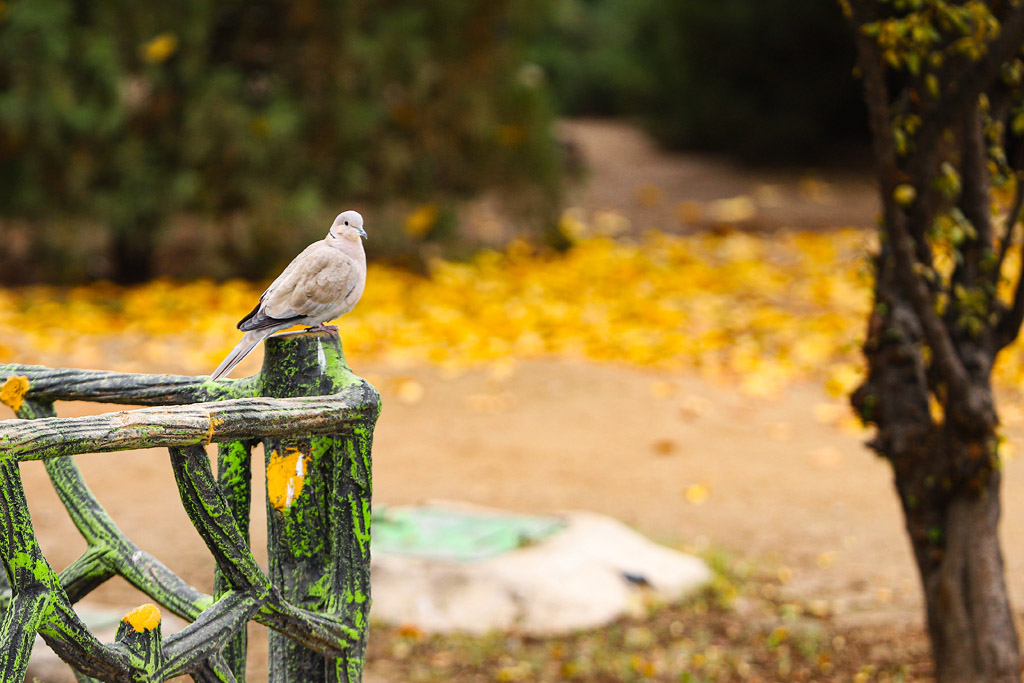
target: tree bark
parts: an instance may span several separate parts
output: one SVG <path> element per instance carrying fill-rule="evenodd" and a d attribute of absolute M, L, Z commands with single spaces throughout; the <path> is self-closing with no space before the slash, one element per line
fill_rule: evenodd
<path fill-rule="evenodd" d="M 999 470 L 989 465 L 996 443 L 995 432 L 960 440 L 947 425 L 937 425 L 917 449 L 899 454 L 891 454 L 906 523 L 922 585 L 928 631 L 939 683 L 1020 681 L 1020 655 L 1017 635 L 1004 579 L 1004 563 L 998 539 L 998 526 L 1001 509 Z M 955 464 L 978 463 L 972 470 L 956 472 Z M 927 458 L 928 466 L 922 466 L 921 457 Z"/>
<path fill-rule="evenodd" d="M 865 349 L 869 364 L 869 378 L 853 397 L 853 404 L 863 418 L 879 427 L 871 446 L 891 463 L 921 581 L 937 682 L 948 683 L 1020 681 L 1020 651 L 1004 578 L 1004 565 L 998 538 L 998 525 L 1001 510 L 997 423 L 991 410 L 992 420 L 962 421 L 955 415 L 934 416 L 930 409 L 930 371 L 924 357 L 922 327 L 899 283 L 896 262 L 889 249 L 884 248 L 878 259 L 875 308 L 871 317 Z M 968 362 L 969 385 L 974 405 L 992 405 L 989 373 L 991 363 Z M 972 360 L 995 357 L 989 341 L 956 337 L 960 355 Z"/>
<path fill-rule="evenodd" d="M 926 606 L 927 624 L 939 683 L 993 682 L 1020 683 L 1021 673 L 1018 640 L 1004 582 L 1004 565 L 997 534 L 1000 511 L 999 472 L 993 472 L 982 491 L 954 495 L 942 509 L 906 510 L 907 520 L 921 577 Z M 941 516 L 941 526 L 931 527 L 922 535 L 921 522 L 934 516 Z"/>

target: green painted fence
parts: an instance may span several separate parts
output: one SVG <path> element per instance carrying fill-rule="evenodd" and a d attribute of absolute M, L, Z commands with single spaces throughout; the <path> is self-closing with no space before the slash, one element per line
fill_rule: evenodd
<path fill-rule="evenodd" d="M 269 337 L 262 371 L 254 377 L 214 382 L 201 378 L 0 365 L 0 399 L 25 419 L 0 421 L 0 554 L 9 584 L 0 596 L 0 681 L 23 681 L 37 633 L 86 681 L 160 681 L 187 674 L 197 681 L 245 681 L 246 625 L 251 619 L 270 628 L 270 682 L 361 681 L 368 629 L 372 434 L 381 403 L 376 389 L 348 369 L 338 337 L 330 332 L 307 332 Z M 127 538 L 89 490 L 71 455 L 167 446 L 183 506 L 217 562 L 214 595 L 200 593 Z M 17 462 L 42 459 L 56 490 L 89 548 L 65 570 L 57 573 L 42 554 L 33 529 Z M 121 576 L 167 610 L 191 622 L 183 631 L 162 638 L 158 608 L 146 604 L 122 618 L 114 643 L 103 644 L 90 633 L 72 605 L 115 574 Z M 251 447 L 262 440 L 266 454 L 269 572 L 261 570 L 250 551 Z M 76 418 L 56 418 L 53 402 L 79 400 L 150 406 L 135 410 Z M 218 443 L 217 474 L 213 474 L 205 446 Z"/>

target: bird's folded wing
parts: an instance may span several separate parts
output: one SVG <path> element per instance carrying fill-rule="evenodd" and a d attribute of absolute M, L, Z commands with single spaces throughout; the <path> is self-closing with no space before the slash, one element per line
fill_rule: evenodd
<path fill-rule="evenodd" d="M 262 307 L 268 317 L 280 320 L 303 317 L 322 322 L 338 316 L 346 310 L 345 299 L 360 278 L 360 270 L 354 261 L 337 250 L 326 247 L 304 254 L 305 259 L 293 270 L 289 267 L 268 291 Z"/>
<path fill-rule="evenodd" d="M 263 329 L 278 326 L 288 319 L 278 319 L 268 314 L 265 305 L 267 300 L 282 284 L 290 281 L 294 278 L 297 271 L 304 270 L 307 266 L 309 261 L 316 259 L 316 255 L 324 245 L 320 243 L 312 243 L 301 252 L 292 261 L 261 295 L 259 301 L 251 311 L 238 322 L 237 329 L 244 331 Z M 295 315 L 287 318 L 295 319 Z"/>

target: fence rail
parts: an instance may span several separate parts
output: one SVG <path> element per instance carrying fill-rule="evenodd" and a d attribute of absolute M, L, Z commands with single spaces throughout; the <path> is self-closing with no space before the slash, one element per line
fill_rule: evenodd
<path fill-rule="evenodd" d="M 0 680 L 23 680 L 37 633 L 86 681 L 160 681 L 187 673 L 198 681 L 239 681 L 245 678 L 245 625 L 252 620 L 270 627 L 270 682 L 361 681 L 367 635 L 372 432 L 381 405 L 375 388 L 349 371 L 336 335 L 316 331 L 268 338 L 263 368 L 255 377 L 214 382 L 201 378 L 0 365 L 0 398 L 24 419 L 0 421 L 0 556 L 9 582 L 0 629 Z M 125 536 L 87 486 L 71 455 L 167 446 L 183 506 L 216 561 L 214 596 L 200 593 Z M 89 547 L 78 559 L 58 574 L 42 555 L 32 525 L 17 462 L 42 459 L 60 498 Z M 182 632 L 162 638 L 158 609 L 145 605 L 123 617 L 113 644 L 100 644 L 75 613 L 73 604 L 114 575 L 119 575 L 167 610 L 191 622 Z M 267 471 L 268 572 L 259 567 L 249 550 L 249 510 L 251 503 L 251 447 L 262 440 Z M 53 401 L 78 400 L 152 406 L 88 417 L 56 418 Z M 213 472 L 205 449 L 218 443 L 217 474 Z"/>

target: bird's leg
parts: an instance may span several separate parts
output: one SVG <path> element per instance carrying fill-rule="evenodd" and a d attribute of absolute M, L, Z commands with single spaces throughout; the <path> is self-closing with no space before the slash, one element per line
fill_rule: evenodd
<path fill-rule="evenodd" d="M 307 327 L 305 331 L 308 332 L 324 331 L 337 333 L 340 329 L 336 326 L 332 325 L 326 325 L 321 323 L 316 326 Z"/>

